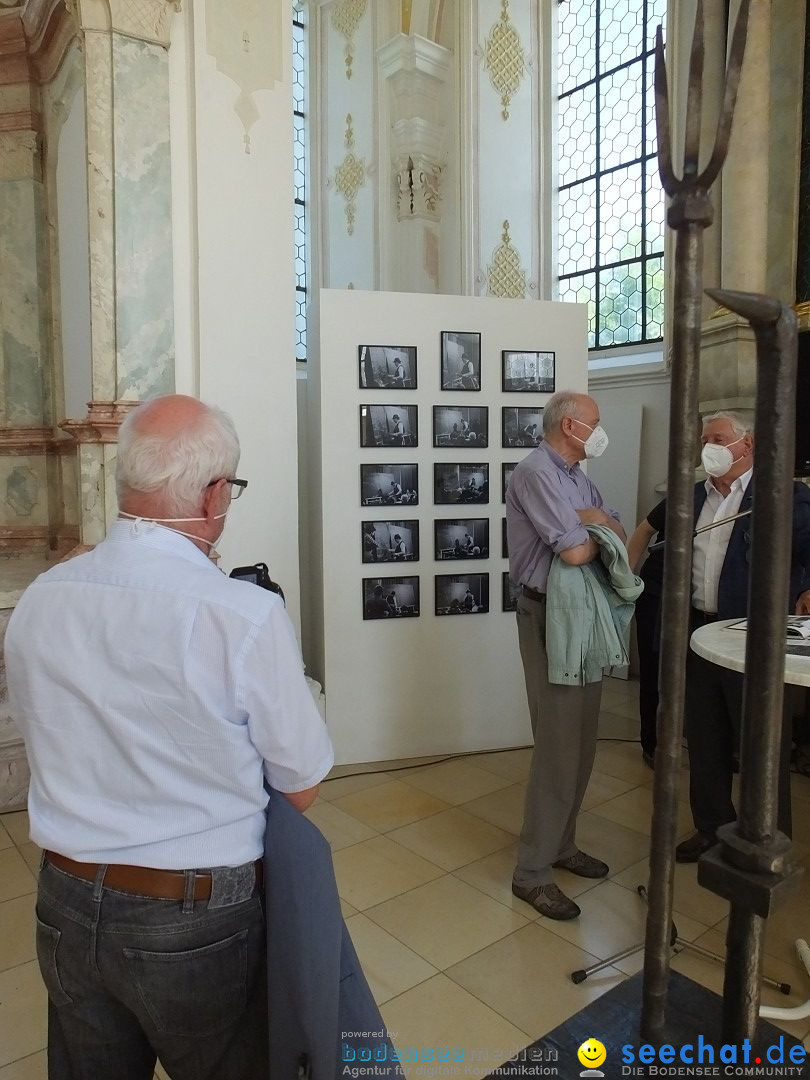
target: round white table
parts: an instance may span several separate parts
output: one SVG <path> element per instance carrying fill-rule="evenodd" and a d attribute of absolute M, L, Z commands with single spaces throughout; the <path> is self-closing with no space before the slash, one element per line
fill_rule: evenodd
<path fill-rule="evenodd" d="M 745 652 L 747 635 L 745 631 L 726 629 L 732 624 L 740 621 L 738 618 L 709 624 L 696 629 L 691 636 L 690 646 L 694 652 L 705 659 L 718 665 L 739 672 L 745 672 Z M 810 686 L 810 650 L 807 655 L 785 654 L 785 682 L 795 685 Z"/>

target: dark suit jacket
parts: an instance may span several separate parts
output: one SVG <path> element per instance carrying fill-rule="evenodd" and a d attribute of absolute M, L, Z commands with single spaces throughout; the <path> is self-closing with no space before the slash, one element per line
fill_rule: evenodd
<path fill-rule="evenodd" d="M 751 545 L 751 516 L 737 520 L 734 524 L 721 571 L 718 590 L 718 615 L 720 619 L 745 618 L 747 614 Z M 798 594 L 810 587 L 810 488 L 800 483 L 794 483 L 793 535 L 789 601 L 789 609 L 792 614 Z M 694 487 L 694 519 L 696 524 L 706 499 L 705 483 L 701 482 Z M 740 505 L 740 512 L 751 508 L 753 495 L 753 481 L 747 488 Z"/>
<path fill-rule="evenodd" d="M 402 1077 L 392 1046 L 385 1034 L 385 1025 L 367 983 L 341 913 L 330 848 L 322 833 L 280 794 L 269 789 L 264 865 L 267 934 L 270 1064 L 272 1080 L 297 1080 L 300 1076 L 316 1080 L 336 1080 L 350 1064 L 374 1069 L 374 1077 Z"/>

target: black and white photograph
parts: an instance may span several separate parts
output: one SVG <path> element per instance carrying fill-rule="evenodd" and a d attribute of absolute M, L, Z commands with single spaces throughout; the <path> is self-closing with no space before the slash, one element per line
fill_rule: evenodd
<path fill-rule="evenodd" d="M 511 447 L 519 447 L 532 448 L 537 447 L 543 438 L 542 419 L 543 409 L 539 407 L 518 407 L 504 406 L 502 410 L 502 446 L 506 448 Z"/>
<path fill-rule="evenodd" d="M 435 575 L 435 612 L 436 616 L 485 613 L 489 612 L 489 576 L 485 574 L 469 574 L 465 575 Z"/>
<path fill-rule="evenodd" d="M 361 522 L 362 536 L 362 563 L 387 562 L 405 562 L 419 560 L 419 522 L 416 520 L 386 521 L 365 521 Z"/>
<path fill-rule="evenodd" d="M 555 388 L 555 352 L 529 352 L 505 350 L 502 353 L 502 392 L 526 392 L 553 393 Z"/>
<path fill-rule="evenodd" d="M 418 505 L 418 464 L 413 463 L 400 465 L 378 464 L 361 464 L 361 506 L 402 505 Z"/>
<path fill-rule="evenodd" d="M 435 520 L 434 525 L 434 537 L 435 559 L 439 561 L 457 559 L 486 559 L 489 555 L 489 520 L 485 518 L 473 519 Z"/>
<path fill-rule="evenodd" d="M 369 620 L 414 617 L 419 616 L 419 576 L 412 577 L 364 578 L 362 583 L 363 593 L 363 620 Z"/>
<path fill-rule="evenodd" d="M 441 389 L 447 391 L 479 391 L 481 387 L 481 333 L 467 332 L 443 331 L 441 335 Z"/>
<path fill-rule="evenodd" d="M 417 405 L 360 405 L 360 447 L 398 447 L 414 447 L 418 445 Z"/>
<path fill-rule="evenodd" d="M 434 463 L 434 504 L 449 505 L 463 503 L 471 503 L 484 504 L 489 502 L 489 467 L 487 463 L 468 464 L 456 463 Z"/>
<path fill-rule="evenodd" d="M 415 389 L 417 385 L 416 364 L 416 346 L 388 346 L 362 345 L 358 347 L 359 371 L 359 385 L 361 389 L 389 389 L 396 390 Z"/>
<path fill-rule="evenodd" d="M 505 504 L 507 489 L 512 475 L 519 462 L 503 462 L 501 467 L 502 473 L 502 500 Z"/>
<path fill-rule="evenodd" d="M 507 523 L 505 516 L 502 520 L 502 558 L 508 558 Z"/>
<path fill-rule="evenodd" d="M 486 406 L 474 407 L 444 406 L 433 406 L 433 447 L 466 447 L 472 449 L 488 447 L 488 410 Z"/>
<path fill-rule="evenodd" d="M 516 612 L 518 599 L 521 593 L 521 589 L 520 585 L 513 582 L 508 572 L 503 572 L 502 579 L 502 610 L 505 612 Z"/>

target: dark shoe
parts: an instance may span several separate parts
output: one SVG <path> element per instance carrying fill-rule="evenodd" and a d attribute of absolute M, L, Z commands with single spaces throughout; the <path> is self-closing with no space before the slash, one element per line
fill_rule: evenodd
<path fill-rule="evenodd" d="M 552 883 L 545 885 L 530 887 L 521 887 L 512 882 L 512 892 L 515 896 L 531 905 L 539 913 L 549 918 L 557 920 L 568 920 L 578 917 L 582 910 L 571 900 L 565 896 L 556 884 Z"/>
<path fill-rule="evenodd" d="M 643 761 L 646 766 L 652 770 L 654 770 L 655 766 L 655 754 L 643 750 L 642 755 Z"/>
<path fill-rule="evenodd" d="M 571 873 L 584 878 L 596 879 L 606 877 L 609 872 L 609 865 L 581 851 L 577 851 L 574 855 L 567 859 L 558 861 L 552 864 L 554 868 L 564 869 Z"/>
<path fill-rule="evenodd" d="M 676 861 L 680 863 L 692 863 L 697 862 L 701 855 L 717 844 L 716 834 L 709 834 L 700 832 L 696 832 L 693 836 L 677 845 L 675 853 Z"/>

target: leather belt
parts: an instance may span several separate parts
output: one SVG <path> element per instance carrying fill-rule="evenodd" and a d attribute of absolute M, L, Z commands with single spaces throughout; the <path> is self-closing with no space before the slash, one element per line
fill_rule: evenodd
<path fill-rule="evenodd" d="M 523 595 L 530 599 L 540 602 L 545 602 L 546 598 L 546 594 L 533 589 L 526 585 L 522 585 L 522 591 Z"/>
<path fill-rule="evenodd" d="M 692 607 L 691 612 L 692 627 L 711 624 L 718 621 L 720 617 L 718 613 L 704 611 Z"/>
<path fill-rule="evenodd" d="M 109 888 L 155 899 L 180 900 L 185 899 L 186 881 L 185 871 L 168 870 L 124 864 L 108 864 L 102 884 Z M 55 867 L 85 881 L 95 882 L 100 864 L 78 862 L 55 852 L 44 851 L 44 858 Z M 193 900 L 209 900 L 212 890 L 212 876 L 210 871 L 194 871 Z M 261 888 L 263 884 L 263 864 L 261 859 L 254 863 L 257 887 Z"/>

